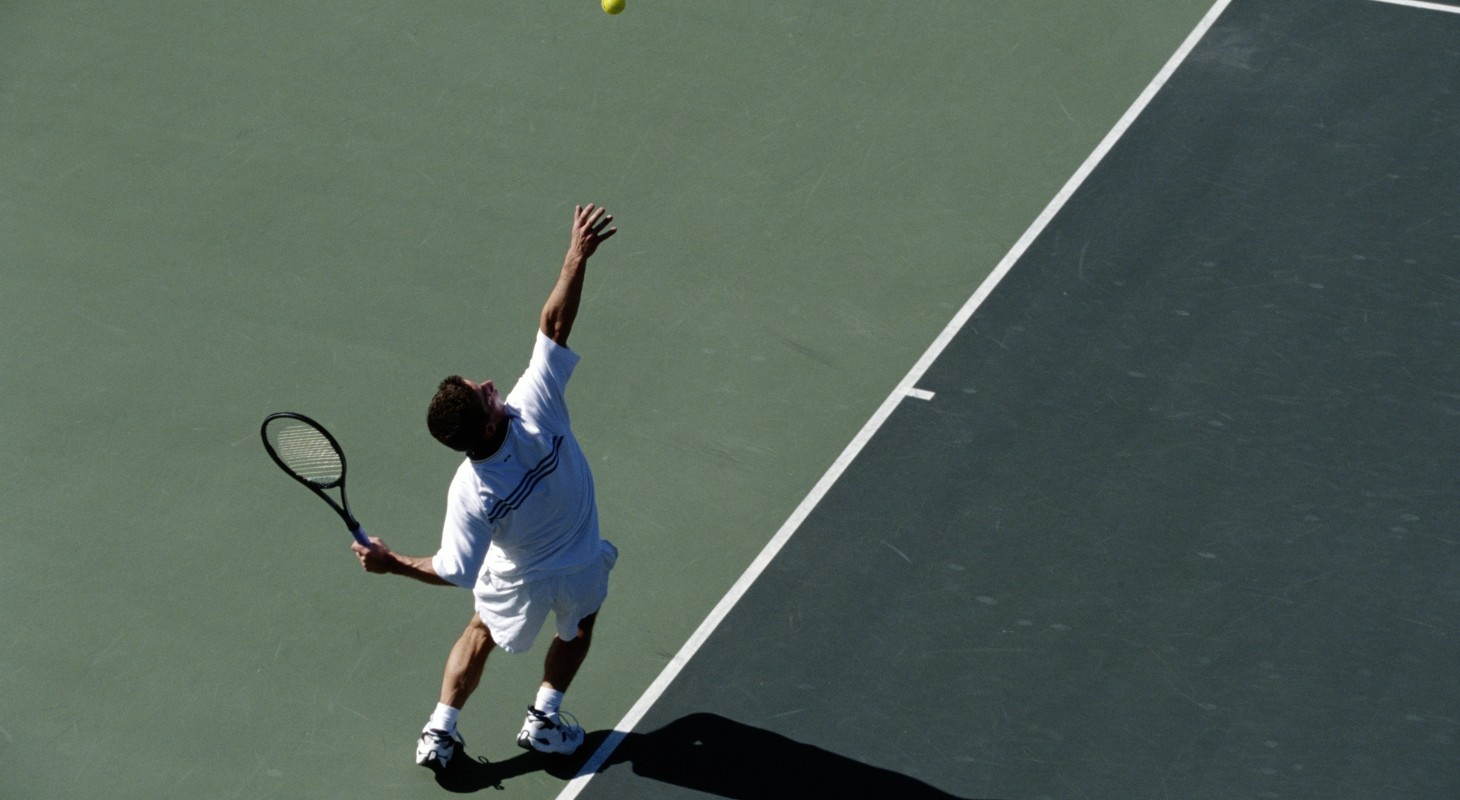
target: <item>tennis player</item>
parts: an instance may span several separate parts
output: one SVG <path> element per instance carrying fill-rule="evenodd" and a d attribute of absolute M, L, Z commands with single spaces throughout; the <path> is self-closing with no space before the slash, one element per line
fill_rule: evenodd
<path fill-rule="evenodd" d="M 566 346 L 579 306 L 587 262 L 599 245 L 617 232 L 605 210 L 591 205 L 575 207 L 569 246 L 559 277 L 541 312 L 539 329 L 529 365 L 505 399 L 491 381 L 476 382 L 452 375 L 441 382 L 427 412 L 428 429 L 437 440 L 466 456 L 450 484 L 440 547 L 433 556 L 410 557 L 396 553 L 374 536 L 370 547 L 351 545 L 366 571 L 403 575 L 430 584 L 469 588 L 474 593 L 474 614 L 447 658 L 438 703 L 419 737 L 415 762 L 434 769 L 445 768 L 465 744 L 457 731 L 458 714 L 479 683 L 488 654 L 496 647 L 513 654 L 528 650 L 552 611 L 555 633 L 545 655 L 543 679 L 516 741 L 522 747 L 547 753 L 572 754 L 584 740 L 584 730 L 560 712 L 562 699 L 588 652 L 597 613 L 607 595 L 609 574 L 618 556 L 615 546 L 601 539 L 590 466 L 571 430 L 563 391 L 580 357 Z"/>

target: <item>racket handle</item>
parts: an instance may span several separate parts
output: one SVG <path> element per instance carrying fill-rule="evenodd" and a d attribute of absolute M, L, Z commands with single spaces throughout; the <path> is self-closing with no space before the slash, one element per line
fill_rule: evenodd
<path fill-rule="evenodd" d="M 367 548 L 371 547 L 371 543 L 363 528 L 361 527 L 357 527 L 350 530 L 354 538 L 358 543 Z"/>

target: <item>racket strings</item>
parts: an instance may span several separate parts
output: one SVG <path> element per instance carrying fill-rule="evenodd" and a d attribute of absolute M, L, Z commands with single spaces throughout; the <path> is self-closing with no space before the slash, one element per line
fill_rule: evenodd
<path fill-rule="evenodd" d="M 300 477 L 322 488 L 328 488 L 339 482 L 343 475 L 343 462 L 339 452 L 326 436 L 314 427 L 296 421 L 270 425 L 270 435 L 275 451 L 286 467 Z"/>

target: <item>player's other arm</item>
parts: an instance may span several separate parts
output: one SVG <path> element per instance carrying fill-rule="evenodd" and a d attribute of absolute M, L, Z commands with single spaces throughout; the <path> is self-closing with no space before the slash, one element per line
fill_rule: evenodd
<path fill-rule="evenodd" d="M 565 348 L 578 310 L 587 262 L 601 243 L 617 232 L 617 227 L 608 227 L 613 217 L 606 214 L 606 209 L 590 204 L 586 206 L 576 206 L 570 237 L 570 244 L 558 279 L 541 312 L 539 329 L 549 338 Z"/>
<path fill-rule="evenodd" d="M 380 574 L 389 573 L 401 575 L 432 585 L 449 586 L 454 585 L 437 575 L 430 556 L 420 557 L 406 556 L 392 552 L 378 537 L 370 537 L 372 546 L 368 548 L 354 542 L 350 545 L 366 571 Z"/>

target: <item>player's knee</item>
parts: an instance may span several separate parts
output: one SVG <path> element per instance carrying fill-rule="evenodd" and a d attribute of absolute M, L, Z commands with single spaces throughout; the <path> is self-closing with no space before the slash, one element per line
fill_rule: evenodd
<path fill-rule="evenodd" d="M 472 619 L 462 635 L 469 639 L 480 649 L 492 649 L 497 645 L 489 629 L 479 616 L 473 615 Z"/>

